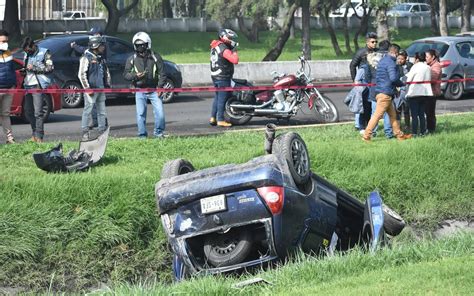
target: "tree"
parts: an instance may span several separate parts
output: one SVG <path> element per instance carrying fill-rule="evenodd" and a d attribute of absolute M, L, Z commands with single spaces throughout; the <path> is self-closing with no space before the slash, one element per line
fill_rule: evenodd
<path fill-rule="evenodd" d="M 302 18 L 302 49 L 303 55 L 306 60 L 311 60 L 311 46 L 310 25 L 310 0 L 301 0 Z"/>
<path fill-rule="evenodd" d="M 393 6 L 393 0 L 373 0 L 375 1 L 370 1 L 370 4 L 373 5 L 376 12 L 377 37 L 381 40 L 389 40 L 390 36 L 389 35 L 389 31 L 388 22 L 387 11 L 392 4 Z"/>
<path fill-rule="evenodd" d="M 439 5 L 438 0 L 429 0 L 429 3 L 431 7 L 431 32 L 433 36 L 438 36 L 440 35 L 437 17 L 439 14 Z"/>
<path fill-rule="evenodd" d="M 336 56 L 340 56 L 343 54 L 340 48 L 334 29 L 329 21 L 329 15 L 330 11 L 334 9 L 334 3 L 330 3 L 333 1 L 329 1 L 321 0 L 316 4 L 316 9 L 320 17 L 322 24 L 322 25 L 328 33 L 330 35 L 331 43 L 336 54 Z"/>
<path fill-rule="evenodd" d="M 368 0 L 363 0 L 363 4 L 364 8 L 368 6 L 368 7 L 368 10 L 364 9 L 363 12 L 362 16 L 357 15 L 359 14 L 354 14 L 360 21 L 360 26 L 358 30 L 356 32 L 354 36 L 353 41 L 355 49 L 356 52 L 360 47 L 358 43 L 358 39 L 361 34 L 364 36 L 366 35 L 368 31 L 369 25 L 370 16 L 373 10 L 373 6 L 371 4 L 369 7 L 368 4 Z"/>
<path fill-rule="evenodd" d="M 348 26 L 347 24 L 349 20 L 348 17 L 347 17 L 350 10 L 350 9 L 354 10 L 355 15 L 357 15 L 357 11 L 356 13 L 354 6 L 352 4 L 351 0 L 346 0 L 347 9 L 344 11 L 343 22 L 343 28 L 345 43 L 346 52 L 352 55 L 352 51 L 350 43 L 350 36 Z"/>
<path fill-rule="evenodd" d="M 280 31 L 279 35 L 276 41 L 274 46 L 266 55 L 263 59 L 263 61 L 276 61 L 280 55 L 290 35 L 290 29 L 293 23 L 294 18 L 294 14 L 297 9 L 300 5 L 297 3 L 293 3 L 288 10 L 284 24 Z"/>
<path fill-rule="evenodd" d="M 449 34 L 449 32 L 447 20 L 447 1 L 445 0 L 439 0 L 439 4 L 440 22 L 440 32 L 441 36 L 448 36 Z"/>
<path fill-rule="evenodd" d="M 173 18 L 173 13 L 171 5 L 170 0 L 163 0 L 162 3 L 162 14 L 163 18 Z"/>
<path fill-rule="evenodd" d="M 139 0 L 132 0 L 132 2 L 123 9 L 118 9 L 117 4 L 118 0 L 101 0 L 102 4 L 104 5 L 108 12 L 108 17 L 105 32 L 110 35 L 110 34 L 114 34 L 117 32 L 119 23 L 121 17 L 127 14 L 138 4 Z"/>
<path fill-rule="evenodd" d="M 470 31 L 471 23 L 470 19 L 471 17 L 471 4 L 472 6 L 471 0 L 463 0 L 462 7 L 462 25 L 461 32 L 465 32 Z"/>
<path fill-rule="evenodd" d="M 19 42 L 21 34 L 19 18 L 18 17 L 18 1 L 6 1 L 5 8 L 5 18 L 3 24 L 3 28 L 10 34 L 10 38 L 9 39 L 14 42 Z"/>

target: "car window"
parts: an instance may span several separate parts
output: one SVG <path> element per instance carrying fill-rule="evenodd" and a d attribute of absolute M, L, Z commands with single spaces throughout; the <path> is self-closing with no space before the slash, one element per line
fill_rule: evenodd
<path fill-rule="evenodd" d="M 414 12 L 419 12 L 420 11 L 419 6 L 420 5 L 413 5 L 413 7 L 411 11 Z"/>
<path fill-rule="evenodd" d="M 396 5 L 393 9 L 393 10 L 398 11 L 409 11 L 410 7 L 410 5 L 404 4 L 398 4 L 400 5 Z"/>
<path fill-rule="evenodd" d="M 423 41 L 419 42 L 415 42 L 410 45 L 407 49 L 407 52 L 409 56 L 413 57 L 418 51 L 418 53 L 425 52 L 430 49 L 434 49 L 439 53 L 440 57 L 443 57 L 446 53 L 449 47 L 449 45 L 445 43 L 441 42 Z"/>
<path fill-rule="evenodd" d="M 421 6 L 421 11 L 427 12 L 425 11 L 430 11 L 430 7 L 426 5 L 421 5 L 420 8 Z"/>
<path fill-rule="evenodd" d="M 116 40 L 111 39 L 113 40 L 107 40 L 107 47 L 108 59 L 111 60 L 121 60 L 125 61 L 133 52 L 133 48 L 129 45 L 123 42 Z"/>
<path fill-rule="evenodd" d="M 75 13 L 73 16 L 73 17 L 78 18 L 80 17 L 80 14 L 79 13 Z"/>
<path fill-rule="evenodd" d="M 68 18 L 70 18 L 72 15 L 72 13 L 68 12 L 66 13 L 65 14 L 64 12 L 63 17 Z"/>
<path fill-rule="evenodd" d="M 462 42 L 455 45 L 458 52 L 461 57 L 470 59 L 474 59 L 474 52 L 473 48 L 474 42 Z"/>

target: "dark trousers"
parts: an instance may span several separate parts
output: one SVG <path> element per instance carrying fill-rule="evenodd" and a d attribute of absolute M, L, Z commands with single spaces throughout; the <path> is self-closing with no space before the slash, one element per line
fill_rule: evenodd
<path fill-rule="evenodd" d="M 43 94 L 39 93 L 34 93 L 32 94 L 27 94 L 25 97 L 25 101 L 24 105 L 26 117 L 30 123 L 32 130 L 32 135 L 37 138 L 43 139 L 44 135 L 44 101 Z"/>
<path fill-rule="evenodd" d="M 436 102 L 439 97 L 433 96 L 435 97 L 428 97 L 426 101 L 425 111 L 426 115 L 426 121 L 427 129 L 430 133 L 435 132 L 436 128 Z"/>
<path fill-rule="evenodd" d="M 413 97 L 409 98 L 409 103 L 411 112 L 412 122 L 412 133 L 413 135 L 420 134 L 424 134 L 426 130 L 425 111 L 426 100 L 427 100 L 425 96 L 420 96 L 418 97 Z M 418 134 L 418 125 L 419 124 L 420 131 Z"/>
<path fill-rule="evenodd" d="M 217 118 L 217 121 L 224 121 L 224 117 L 225 105 L 227 100 L 231 93 L 232 92 L 226 91 L 217 91 L 213 102 L 211 114 L 211 117 Z M 214 87 L 218 88 L 229 87 L 231 86 L 231 82 L 230 79 L 228 80 L 214 80 Z"/>
<path fill-rule="evenodd" d="M 372 102 L 370 101 L 366 98 L 364 98 L 363 101 L 363 113 L 359 114 L 359 128 L 361 129 L 365 129 L 370 119 L 372 112 Z"/>

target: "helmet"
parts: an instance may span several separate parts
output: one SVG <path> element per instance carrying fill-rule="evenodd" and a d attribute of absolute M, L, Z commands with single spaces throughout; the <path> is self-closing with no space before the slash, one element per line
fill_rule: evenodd
<path fill-rule="evenodd" d="M 151 42 L 152 42 L 150 37 L 147 33 L 143 32 L 137 32 L 133 37 L 132 42 L 134 46 L 135 50 L 139 50 L 138 49 L 137 45 L 141 45 L 146 44 L 146 48 L 149 49 L 151 49 Z"/>
<path fill-rule="evenodd" d="M 92 27 L 89 32 L 90 35 L 98 35 L 102 36 L 103 35 L 103 31 L 101 27 L 95 26 L 96 27 Z"/>
<path fill-rule="evenodd" d="M 90 37 L 89 38 L 89 48 L 92 49 L 96 49 L 101 45 L 105 44 L 105 38 L 101 36 L 92 36 Z"/>
<path fill-rule="evenodd" d="M 221 29 L 218 34 L 219 39 L 223 42 L 229 45 L 233 48 L 237 47 L 238 45 L 238 44 L 237 40 L 238 36 L 233 30 L 227 29 Z"/>

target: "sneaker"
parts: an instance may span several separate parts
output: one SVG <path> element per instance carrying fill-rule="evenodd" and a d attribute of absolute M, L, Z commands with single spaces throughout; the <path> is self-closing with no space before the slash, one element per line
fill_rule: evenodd
<path fill-rule="evenodd" d="M 217 124 L 216 118 L 215 117 L 211 117 L 209 121 L 209 124 L 212 126 L 216 126 Z"/>
<path fill-rule="evenodd" d="M 359 134 L 363 136 L 365 133 L 365 129 L 361 129 L 359 132 Z"/>
<path fill-rule="evenodd" d="M 36 137 L 36 143 L 43 143 L 43 139 L 41 138 Z"/>
<path fill-rule="evenodd" d="M 401 141 L 405 140 L 410 139 L 414 136 L 411 134 L 404 134 L 400 136 L 397 136 L 397 138 L 400 142 Z"/>
<path fill-rule="evenodd" d="M 88 141 L 90 137 L 89 131 L 84 131 L 82 135 L 82 136 L 81 140 L 84 141 Z"/>
<path fill-rule="evenodd" d="M 217 124 L 217 126 L 224 127 L 231 127 L 232 125 L 231 123 L 224 121 L 218 121 Z"/>
<path fill-rule="evenodd" d="M 7 139 L 6 142 L 6 144 L 15 144 L 16 143 L 14 139 L 12 137 L 11 139 Z"/>
<path fill-rule="evenodd" d="M 369 143 L 371 142 L 371 138 L 369 137 L 362 136 L 364 137 L 361 138 L 364 142 Z"/>

